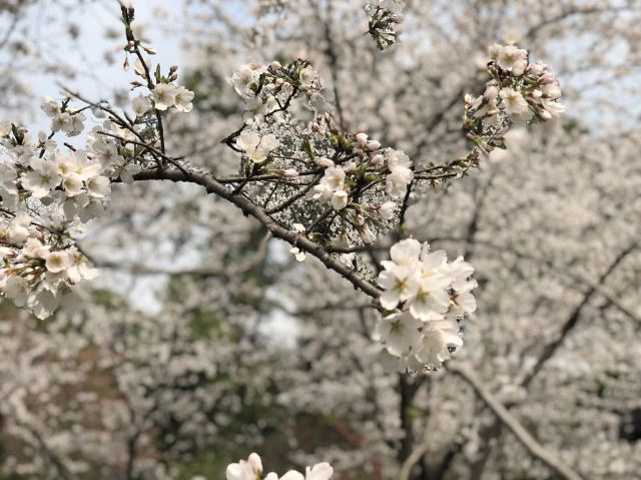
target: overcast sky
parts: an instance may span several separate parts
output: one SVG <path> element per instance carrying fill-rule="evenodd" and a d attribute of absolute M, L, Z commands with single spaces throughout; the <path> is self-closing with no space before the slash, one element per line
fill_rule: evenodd
<path fill-rule="evenodd" d="M 126 89 L 133 78 L 131 72 L 125 72 L 122 67 L 126 54 L 120 49 L 124 44 L 122 36 L 115 40 L 106 36 L 109 30 L 115 30 L 123 35 L 117 0 L 100 0 L 69 12 L 65 12 L 64 19 L 55 19 L 61 13 L 46 2 L 28 10 L 26 22 L 41 41 L 39 48 L 45 62 L 59 63 L 64 62 L 74 66 L 85 73 L 74 79 L 61 79 L 59 74 L 43 75 L 25 75 L 25 80 L 32 88 L 35 102 L 39 102 L 46 96 L 57 97 L 60 89 L 57 84 L 61 82 L 92 99 L 112 98 L 114 87 Z M 148 39 L 157 51 L 156 60 L 165 65 L 182 64 L 178 38 L 173 38 L 153 27 L 157 22 L 153 15 L 162 9 L 170 15 L 171 6 L 177 2 L 169 0 L 137 0 L 132 2 L 136 8 L 137 22 L 150 26 L 146 30 Z M 39 129 L 48 129 L 49 120 L 38 111 L 34 120 Z M 66 32 L 69 24 L 74 25 L 79 30 L 78 42 L 72 41 Z M 111 53 L 116 62 L 110 65 L 105 60 L 106 53 Z"/>

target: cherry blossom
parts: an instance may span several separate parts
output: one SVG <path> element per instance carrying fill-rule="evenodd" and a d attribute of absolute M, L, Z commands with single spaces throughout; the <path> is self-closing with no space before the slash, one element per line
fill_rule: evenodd
<path fill-rule="evenodd" d="M 226 472 L 226 476 L 227 480 L 259 480 L 264 478 L 264 480 L 328 480 L 332 478 L 333 472 L 333 468 L 326 462 L 320 463 L 310 467 L 306 467 L 304 475 L 296 470 L 290 470 L 280 477 L 276 474 L 272 472 L 263 477 L 262 475 L 263 469 L 261 458 L 255 453 L 251 453 L 246 462 L 242 460 L 238 463 L 233 463 L 228 466 Z"/>
<path fill-rule="evenodd" d="M 565 163 L 559 159 L 582 156 L 590 148 L 572 149 L 570 141 L 554 143 L 556 164 L 546 161 L 540 146 L 549 141 L 532 130 L 535 141 L 515 140 L 513 124 L 545 122 L 563 113 L 559 83 L 546 65 L 532 62 L 513 44 L 478 62 L 463 40 L 479 48 L 493 41 L 477 32 L 494 32 L 483 13 L 473 26 L 446 4 L 449 28 L 465 34 L 446 46 L 430 28 L 430 41 L 412 39 L 371 60 L 364 29 L 357 31 L 353 19 L 366 20 L 359 6 L 340 2 L 332 15 L 313 11 L 314 2 L 267 2 L 259 5 L 271 13 L 260 20 L 279 22 L 274 44 L 248 55 L 222 47 L 202 60 L 213 84 L 193 86 L 197 96 L 177 85 L 176 69 L 151 66 L 149 46 L 127 32 L 127 55 L 134 60 L 133 119 L 115 103 L 84 101 L 80 92 L 51 102 L 55 135 L 38 134 L 37 142 L 18 122 L 3 125 L 7 161 L 2 168 L 3 228 L 9 232 L 10 244 L 2 245 L 4 294 L 44 317 L 69 294 L 83 294 L 82 280 L 95 276 L 81 239 L 85 228 L 95 231 L 122 215 L 128 221 L 105 250 L 104 269 L 129 267 L 114 254 L 135 243 L 136 236 L 151 238 L 156 258 L 148 266 L 133 265 L 132 270 L 162 271 L 163 246 L 203 242 L 201 250 L 222 262 L 226 281 L 202 284 L 209 295 L 247 298 L 251 304 L 233 308 L 204 294 L 181 311 L 176 307 L 197 296 L 190 286 L 166 302 L 156 324 L 135 314 L 87 312 L 82 318 L 60 309 L 68 324 L 51 319 L 40 328 L 68 332 L 68 342 L 81 345 L 92 325 L 116 323 L 112 336 L 93 332 L 104 362 L 115 367 L 119 394 L 114 404 L 130 403 L 131 417 L 100 432 L 121 450 L 126 441 L 140 442 L 130 455 L 137 475 L 179 477 L 170 467 L 184 446 L 217 436 L 211 430 L 238 416 L 238 404 L 258 398 L 267 409 L 275 388 L 287 412 L 339 420 L 350 448 L 323 446 L 316 453 L 297 441 L 295 429 L 286 424 L 296 465 L 314 464 L 315 458 L 326 458 L 345 475 L 371 472 L 394 479 L 412 448 L 421 446 L 417 434 L 429 414 L 431 443 L 426 462 L 431 469 L 447 452 L 448 442 L 465 444 L 446 472 L 464 477 L 476 460 L 476 438 L 483 436 L 481 425 L 493 421 L 452 374 L 439 379 L 384 374 L 380 364 L 389 362 L 401 371 L 430 374 L 462 346 L 463 316 L 475 311 L 477 297 L 485 315 L 466 329 L 465 359 L 473 359 L 496 396 L 516 402 L 513 414 L 531 422 L 515 380 L 538 353 L 524 338 L 514 339 L 514 351 L 494 354 L 510 335 L 526 337 L 537 329 L 527 321 L 553 297 L 568 307 L 577 292 L 564 283 L 561 287 L 535 269 L 512 270 L 512 248 L 520 242 L 514 231 L 528 231 L 541 245 L 527 241 L 520 256 L 542 249 L 561 250 L 535 213 L 509 214 L 518 197 L 551 176 L 540 165 L 529 165 L 521 175 L 509 161 L 496 165 L 487 153 L 506 147 L 507 157 L 517 164 L 520 149 L 555 172 Z M 271 374 L 251 372 L 241 402 L 232 388 L 222 397 L 217 381 L 188 390 L 190 370 L 213 380 L 221 356 L 233 367 L 270 349 L 259 342 L 246 349 L 234 341 L 241 328 L 212 344 L 193 339 L 180 320 L 206 304 L 236 327 L 242 318 L 248 325 L 276 307 L 305 327 L 293 352 L 279 350 L 275 356 L 285 357 L 273 386 L 263 383 Z M 242 243 L 249 233 L 236 227 L 245 215 L 262 229 L 268 225 L 303 265 L 268 279 L 269 288 L 250 288 L 228 271 L 239 249 L 256 250 L 256 243 Z M 487 472 L 528 470 L 536 479 L 551 474 L 544 465 L 531 466 L 527 450 L 515 442 L 496 441 L 502 458 L 489 457 Z M 21 182 L 37 156 L 55 164 L 61 180 L 40 199 Z M 378 275 L 380 255 L 388 243 L 411 234 L 473 259 L 482 290 L 470 277 L 475 270 L 460 257 L 449 263 L 443 250 L 429 251 L 414 240 L 394 249 Z M 245 435 L 220 435 L 228 442 L 250 448 L 261 443 L 265 418 L 248 425 Z M 432 5 L 408 2 L 407 29 L 427 18 Z M 65 440 L 51 448 L 75 472 L 83 471 Z M 95 128 L 68 147 L 64 138 L 80 129 L 78 124 L 90 119 Z M 179 441 L 160 434 L 163 418 L 180 426 Z M 204 419 L 202 402 L 218 398 L 216 420 Z M 543 442 L 554 443 L 552 423 L 538 418 Z M 545 380 L 560 386 L 563 368 L 555 365 Z M 164 110 L 152 108 L 156 88 L 167 96 Z M 375 6 L 397 14 L 401 2 L 369 2 Z M 232 74 L 236 62 L 263 57 L 264 66 L 245 65 Z M 330 467 L 317 466 L 306 471 L 307 478 L 323 477 Z M 230 20 L 229 38 L 251 30 Z M 542 300 L 535 302 L 523 279 L 536 284 Z M 311 32 L 305 50 L 291 32 Z M 389 17 L 388 25 L 396 42 L 400 17 Z M 16 394 L 3 410 L 30 403 Z M 537 51 L 553 57 L 534 29 Z M 157 227 L 143 218 L 161 219 L 169 213 L 175 217 Z M 193 346 L 197 352 L 186 361 L 172 361 Z M 496 256 L 488 255 L 490 241 L 503 242 Z M 279 262 L 278 239 L 266 265 Z M 269 290 L 268 303 L 252 303 L 262 290 Z M 463 144 L 459 121 L 463 107 L 467 146 Z M 485 208 L 477 201 L 486 187 L 491 193 Z M 587 461 L 564 444 L 562 454 Z M 404 63 L 408 50 L 416 53 L 417 63 Z M 374 307 L 354 287 L 379 300 Z M 242 375 L 231 371 L 230 384 L 243 382 Z M 549 189 L 546 199 L 555 204 L 557 190 Z M 493 189 L 483 184 L 492 174 L 497 176 Z M 466 224 L 478 206 L 480 221 Z M 575 224 L 589 215 L 566 215 Z M 284 474 L 288 478 L 306 478 L 301 471 Z M 166 383 L 175 380 L 176 391 L 169 395 Z M 542 213 L 553 219 L 554 208 L 541 208 Z M 10 424 L 25 416 L 7 414 Z M 226 135 L 227 152 L 217 144 Z M 529 26 L 536 15 L 522 15 Z M 508 181 L 506 171 L 523 181 Z M 155 441 L 167 442 L 162 453 Z M 432 116 L 442 119 L 427 128 Z"/>
<path fill-rule="evenodd" d="M 384 309 L 390 311 L 400 308 L 402 313 L 395 313 L 381 319 L 377 328 L 377 337 L 389 353 L 402 360 L 401 369 L 416 370 L 414 363 L 418 360 L 424 371 L 433 372 L 439 368 L 444 361 L 450 358 L 450 354 L 463 345 L 457 322 L 476 310 L 476 302 L 471 292 L 477 285 L 476 281 L 469 279 L 475 270 L 460 257 L 449 263 L 445 251 L 431 252 L 428 244 L 422 244 L 411 238 L 397 243 L 390 248 L 391 260 L 381 262 L 384 269 L 379 275 L 378 283 L 383 289 L 379 301 Z"/>

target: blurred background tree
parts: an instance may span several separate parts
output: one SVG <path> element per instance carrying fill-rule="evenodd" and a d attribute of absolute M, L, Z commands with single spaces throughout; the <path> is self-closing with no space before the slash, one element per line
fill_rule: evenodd
<path fill-rule="evenodd" d="M 242 108 L 226 80 L 240 63 L 304 58 L 312 62 L 333 95 L 341 123 L 406 151 L 419 167 L 453 158 L 466 148 L 460 124 L 463 94 L 480 89 L 487 46 L 496 41 L 517 42 L 550 63 L 561 79 L 569 115 L 559 123 L 511 132 L 506 151 L 493 154 L 481 171 L 412 202 L 406 222 L 416 238 L 473 261 L 479 278 L 478 311 L 466 327 L 466 347 L 459 353 L 535 438 L 587 478 L 641 479 L 641 384 L 638 226 L 641 173 L 638 159 L 640 7 L 635 0 L 561 1 L 407 1 L 401 42 L 381 54 L 368 36 L 362 2 L 333 0 L 156 2 L 144 33 L 162 50 L 162 42 L 180 48 L 187 87 L 195 91 L 194 113 L 169 121 L 173 151 L 216 173 L 233 169 L 238 160 L 219 141 L 237 127 Z M 269 471 L 328 459 L 341 479 L 398 478 L 402 465 L 415 460 L 411 479 L 546 479 L 551 473 L 522 447 L 455 374 L 411 378 L 384 371 L 369 337 L 377 315 L 349 285 L 311 260 L 298 264 L 283 245 L 225 203 L 203 197 L 190 185 L 144 184 L 124 187 L 114 194 L 112 211 L 93 226 L 82 246 L 102 269 L 101 279 L 44 323 L 4 305 L 1 314 L 0 360 L 0 470 L 6 479 L 162 479 L 223 478 L 224 465 L 256 449 L 270 459 Z M 82 39 L 103 34 L 82 29 L 82 20 L 113 2 L 0 2 L 4 37 L 0 37 L 7 75 L 2 75 L 5 111 L 37 116 L 27 85 L 35 74 L 49 73 L 47 32 L 77 31 L 61 44 L 75 53 L 69 70 L 82 70 Z M 85 52 L 91 63 L 123 62 L 114 49 L 113 20 L 105 17 L 103 50 Z M 373 267 L 385 257 L 394 235 L 367 249 Z M 52 23 L 33 29 L 33 14 L 44 8 L 52 14 Z M 119 86 L 95 95 L 127 96 Z M 125 85 L 106 75 L 101 83 Z M 147 2 L 134 2 L 142 12 Z"/>

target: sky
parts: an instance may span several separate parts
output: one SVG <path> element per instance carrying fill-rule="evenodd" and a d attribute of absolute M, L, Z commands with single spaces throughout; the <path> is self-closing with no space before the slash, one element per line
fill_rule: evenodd
<path fill-rule="evenodd" d="M 124 89 L 128 88 L 133 75 L 122 68 L 126 53 L 121 49 L 124 44 L 124 34 L 120 20 L 117 0 L 97 0 L 70 12 L 64 17 L 64 21 L 49 21 L 59 13 L 46 2 L 29 9 L 26 22 L 43 40 L 39 48 L 45 62 L 56 62 L 61 61 L 75 66 L 84 65 L 81 70 L 88 72 L 74 79 L 63 80 L 64 86 L 77 90 L 90 99 L 112 98 L 114 85 Z M 163 65 L 180 64 L 182 55 L 179 46 L 179 41 L 153 28 L 147 28 L 146 35 L 156 50 L 155 60 Z M 39 102 L 47 96 L 57 97 L 60 90 L 60 75 L 56 73 L 49 75 L 30 75 L 24 79 L 30 84 L 33 94 L 34 102 Z M 168 13 L 177 2 L 169 0 L 139 0 L 131 2 L 136 8 L 137 23 L 152 27 L 157 21 L 153 15 L 162 9 Z M 40 129 L 48 129 L 49 120 L 37 110 L 34 124 Z M 68 38 L 66 22 L 78 28 L 79 34 L 76 43 Z M 121 34 L 117 39 L 108 38 L 106 33 L 109 29 Z M 105 54 L 111 54 L 116 61 L 110 65 L 105 60 Z"/>

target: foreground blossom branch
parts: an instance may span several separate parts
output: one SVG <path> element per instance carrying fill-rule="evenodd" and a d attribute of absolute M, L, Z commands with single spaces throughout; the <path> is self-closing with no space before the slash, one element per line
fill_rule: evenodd
<path fill-rule="evenodd" d="M 140 172 L 134 176 L 135 181 L 158 180 L 167 180 L 177 182 L 185 182 L 197 184 L 205 188 L 208 193 L 215 194 L 237 206 L 244 214 L 253 217 L 265 226 L 275 238 L 279 238 L 319 259 L 326 267 L 338 273 L 353 284 L 359 290 L 373 298 L 377 298 L 379 294 L 379 289 L 369 282 L 360 277 L 356 272 L 330 255 L 319 245 L 302 236 L 296 232 L 283 227 L 274 220 L 261 208 L 243 196 L 236 195 L 223 184 L 219 182 L 213 177 L 203 173 L 167 169 L 163 170 L 149 170 Z"/>
<path fill-rule="evenodd" d="M 3 218 L 7 228 L 1 252 L 6 261 L 2 274 L 3 293 L 21 306 L 27 306 L 43 319 L 55 309 L 62 295 L 80 281 L 95 276 L 86 256 L 74 244 L 86 225 L 109 208 L 111 184 L 148 180 L 165 180 L 198 184 L 260 222 L 273 236 L 289 243 L 297 261 L 313 256 L 371 298 L 383 316 L 372 336 L 382 345 L 381 358 L 399 371 L 417 374 L 432 374 L 463 344 L 460 320 L 476 310 L 474 269 L 460 257 L 450 263 L 444 251 L 430 252 L 430 246 L 409 238 L 393 246 L 377 280 L 367 263 L 354 253 L 338 253 L 372 243 L 403 223 L 412 189 L 422 183 L 434 187 L 467 174 L 496 148 L 505 148 L 505 135 L 515 123 L 547 121 L 563 112 L 558 82 L 545 64 L 529 63 L 528 52 L 513 45 L 491 47 L 485 92 L 480 96 L 465 95 L 464 127 L 472 147 L 466 156 L 444 164 L 418 169 L 403 151 L 384 146 L 364 132 L 349 132 L 334 117 L 318 73 L 308 61 L 299 59 L 289 64 L 243 65 L 228 80 L 245 104 L 244 123 L 221 141 L 240 157 L 237 174 L 220 179 L 206 171 L 194 170 L 187 158 L 175 158 L 167 153 L 163 116 L 191 112 L 194 93 L 177 84 L 178 67 L 163 68 L 150 62 L 155 51 L 133 35 L 133 7 L 120 7 L 126 35 L 125 52 L 135 57 L 133 89 L 141 93 L 130 102 L 134 115 L 118 112 L 106 102 L 91 102 L 72 92 L 59 103 L 48 98 L 41 108 L 51 119 L 51 135 L 40 134 L 36 143 L 24 127 L 4 122 L 0 134 L 10 161 L 1 165 Z M 71 154 L 61 154 L 54 140 L 55 134 L 78 135 L 84 130 L 85 110 L 99 110 L 108 118 L 88 135 L 86 149 L 70 148 Z M 376 7 L 376 16 L 393 4 L 386 1 Z M 85 104 L 76 108 L 74 100 Z"/>
<path fill-rule="evenodd" d="M 400 29 L 399 27 L 403 20 L 403 11 L 405 0 L 370 0 L 365 7 L 366 11 L 369 15 L 368 28 L 368 33 L 375 42 L 379 50 L 383 50 L 395 44 L 398 40 Z"/>

